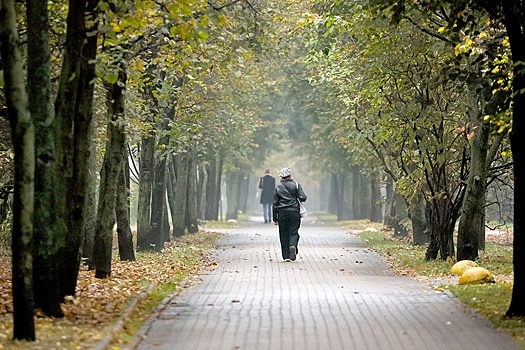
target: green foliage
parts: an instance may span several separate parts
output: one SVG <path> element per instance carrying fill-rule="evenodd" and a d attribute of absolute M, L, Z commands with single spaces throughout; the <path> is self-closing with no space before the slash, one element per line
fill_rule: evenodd
<path fill-rule="evenodd" d="M 175 109 L 175 115 L 169 122 L 170 143 L 164 151 L 185 152 L 190 147 L 196 149 L 204 162 L 211 157 L 226 159 L 225 169 L 233 169 L 242 164 L 248 168 L 257 154 L 259 140 L 255 140 L 258 131 L 267 126 L 258 121 L 258 85 L 264 85 L 264 75 L 256 61 L 253 49 L 254 33 L 249 30 L 256 27 L 254 11 L 265 12 L 264 8 L 238 6 L 233 3 L 222 6 L 219 11 L 203 0 L 173 2 L 167 5 L 168 13 L 151 2 L 129 12 L 129 18 L 112 25 L 117 38 L 126 34 L 127 41 L 124 48 L 134 54 L 129 57 L 128 82 L 132 114 L 139 116 L 139 121 L 134 124 L 139 135 L 155 131 L 155 124 L 165 119 L 168 110 Z M 140 16 L 146 11 L 146 23 L 139 22 Z M 143 123 L 150 126 L 142 129 Z"/>
<path fill-rule="evenodd" d="M 319 112 L 321 127 L 317 127 L 315 138 L 324 141 L 319 143 L 325 150 L 315 149 L 318 154 L 332 153 L 336 157 L 324 157 L 323 162 L 333 161 L 336 165 L 330 164 L 333 169 L 344 168 L 344 164 L 362 164 L 370 174 L 381 167 L 396 181 L 396 188 L 409 202 L 420 191 L 427 191 L 427 197 L 454 193 L 461 182 L 461 154 L 468 145 L 465 133 L 458 132 L 458 125 L 466 125 L 464 86 L 460 83 L 443 79 L 442 70 L 435 67 L 445 67 L 452 54 L 446 43 L 428 35 L 407 22 L 392 27 L 389 22 L 376 17 L 363 6 L 357 3 L 326 14 L 321 18 L 327 28 L 322 28 L 324 36 L 310 42 L 311 51 L 306 62 L 314 73 L 309 79 L 330 108 Z M 448 189 L 433 175 L 442 171 L 446 173 Z M 435 187 L 432 195 L 426 187 Z M 327 147 L 326 139 L 331 142 Z"/>

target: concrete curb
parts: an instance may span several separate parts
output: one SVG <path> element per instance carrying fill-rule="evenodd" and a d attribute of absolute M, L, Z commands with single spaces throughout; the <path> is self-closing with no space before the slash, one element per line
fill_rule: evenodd
<path fill-rule="evenodd" d="M 152 291 L 156 285 L 155 283 L 150 283 L 139 295 L 131 300 L 124 312 L 117 320 L 109 332 L 92 350 L 105 350 L 109 349 L 112 342 L 116 339 L 116 335 L 122 330 L 125 322 L 129 317 L 131 313 L 135 308 L 138 302 L 145 299 Z"/>

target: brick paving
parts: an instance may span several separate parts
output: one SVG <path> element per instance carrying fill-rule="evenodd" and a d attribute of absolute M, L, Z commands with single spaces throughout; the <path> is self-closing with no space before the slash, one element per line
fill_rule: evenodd
<path fill-rule="evenodd" d="M 183 349 L 197 350 L 206 349 L 270 349 L 274 350 L 319 349 L 393 350 L 408 349 L 441 350 L 445 349 L 508 350 L 520 349 L 510 337 L 494 329 L 489 322 L 463 306 L 447 292 L 440 292 L 420 283 L 411 277 L 392 275 L 379 256 L 370 250 L 356 237 L 334 225 L 315 225 L 310 217 L 301 226 L 298 260 L 294 262 L 282 262 L 276 225 L 253 222 L 231 230 L 222 238 L 214 257 L 218 264 L 215 269 L 202 276 L 202 281 L 191 285 L 165 301 L 143 326 L 130 349 L 138 350 Z"/>

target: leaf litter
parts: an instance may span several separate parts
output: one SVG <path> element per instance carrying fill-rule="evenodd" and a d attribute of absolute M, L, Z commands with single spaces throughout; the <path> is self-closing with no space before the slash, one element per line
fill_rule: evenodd
<path fill-rule="evenodd" d="M 67 296 L 61 306 L 64 313 L 64 318 L 52 318 L 44 316 L 40 310 L 35 311 L 36 342 L 13 341 L 13 305 L 11 285 L 11 258 L 5 254 L 0 255 L 0 349 L 60 350 L 64 349 L 73 350 L 91 349 L 106 336 L 112 332 L 113 325 L 125 311 L 132 299 L 141 296 L 151 284 L 156 286 L 175 285 L 179 288 L 184 279 L 200 275 L 203 271 L 217 266 L 210 253 L 221 234 L 210 232 L 201 232 L 194 234 L 189 234 L 166 244 L 163 250 L 157 253 L 136 253 L 137 260 L 132 262 L 117 260 L 118 251 L 114 248 L 111 277 L 104 279 L 96 279 L 94 271 L 89 271 L 85 265 L 80 268 L 75 296 Z"/>

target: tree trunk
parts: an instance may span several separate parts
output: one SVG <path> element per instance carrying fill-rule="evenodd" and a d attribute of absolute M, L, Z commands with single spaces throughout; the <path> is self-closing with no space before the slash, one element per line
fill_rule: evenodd
<path fill-rule="evenodd" d="M 412 208 L 410 212 L 410 217 L 412 225 L 412 229 L 413 235 L 412 239 L 412 243 L 414 246 L 427 244 L 429 241 L 428 226 L 427 222 L 426 213 L 427 204 L 422 194 L 416 198 L 412 204 Z"/>
<path fill-rule="evenodd" d="M 193 150 L 189 152 L 188 167 L 187 197 L 186 222 L 186 226 L 188 233 L 195 233 L 199 231 L 198 224 L 197 199 L 197 175 L 196 152 Z"/>
<path fill-rule="evenodd" d="M 97 35 L 85 36 L 80 67 L 79 89 L 76 98 L 77 104 L 74 119 L 74 136 L 72 170 L 68 208 L 69 212 L 68 232 L 66 236 L 66 244 L 69 257 L 62 270 L 66 277 L 62 282 L 63 290 L 66 295 L 75 295 L 81 259 L 82 245 L 85 231 L 86 213 L 86 201 L 88 194 L 88 183 L 94 180 L 95 176 L 90 171 L 90 158 L 92 149 L 93 125 L 93 105 L 95 69 L 95 60 L 97 52 Z M 97 30 L 97 23 L 96 19 L 98 2 L 94 0 L 87 0 L 87 7 L 83 9 L 90 25 L 85 31 L 92 31 Z"/>
<path fill-rule="evenodd" d="M 154 178 L 152 191 L 151 212 L 151 233 L 155 246 L 155 251 L 161 251 L 163 248 L 166 236 L 169 237 L 169 233 L 164 231 L 166 227 L 164 224 L 166 209 L 166 155 L 158 155 L 155 160 Z"/>
<path fill-rule="evenodd" d="M 434 198 L 430 203 L 430 208 L 431 212 L 429 216 L 430 243 L 425 256 L 425 260 L 437 259 L 438 253 L 439 253 L 441 260 L 445 260 L 449 257 L 454 257 L 454 246 L 453 237 L 455 225 L 459 212 L 453 208 L 452 204 L 447 198 Z"/>
<path fill-rule="evenodd" d="M 197 165 L 197 192 L 196 196 L 197 206 L 197 214 L 199 219 L 204 219 L 205 215 L 204 216 L 205 200 L 206 202 L 205 193 L 205 189 L 204 191 L 206 180 L 206 172 L 204 168 L 200 166 Z"/>
<path fill-rule="evenodd" d="M 222 210 L 220 210 L 220 206 L 222 205 L 222 183 L 223 183 L 222 179 L 224 160 L 224 156 L 219 154 L 219 158 L 217 164 L 216 178 L 215 179 L 216 197 L 215 195 L 216 200 L 214 204 L 214 208 L 215 216 L 217 219 L 223 219 L 222 216 Z M 220 214 L 220 218 L 219 218 L 219 214 Z"/>
<path fill-rule="evenodd" d="M 525 298 L 523 298 L 525 291 L 525 216 L 520 215 L 525 212 L 525 154 L 523 150 L 525 146 L 525 76 L 523 72 L 523 67 L 525 60 L 525 37 L 523 20 L 525 13 L 521 0 L 509 0 L 502 3 L 504 11 L 504 22 L 509 40 L 514 64 L 513 91 L 513 122 L 510 137 L 510 142 L 514 167 L 514 205 L 513 244 L 514 253 L 513 257 L 514 279 L 511 301 L 506 315 L 511 317 L 518 316 L 525 316 Z"/>
<path fill-rule="evenodd" d="M 12 283 L 14 335 L 14 339 L 34 341 L 35 336 L 33 285 L 33 261 L 32 248 L 34 200 L 35 144 L 34 128 L 28 108 L 28 103 L 24 78 L 24 64 L 19 47 L 15 8 L 13 0 L 2 0 L 0 4 L 0 33 L 1 53 L 4 84 L 4 90 L 14 149 L 14 187 L 12 233 Z"/>
<path fill-rule="evenodd" d="M 352 207 L 351 215 L 351 219 L 361 219 L 361 200 L 360 196 L 361 192 L 361 177 L 360 170 L 358 166 L 351 166 L 351 170 L 352 184 L 350 201 L 352 202 L 351 209 Z"/>
<path fill-rule="evenodd" d="M 167 168 L 167 176 L 168 178 L 166 184 L 167 194 L 167 198 L 169 213 L 173 223 L 176 215 L 176 208 L 175 210 L 176 205 L 175 188 L 177 179 L 176 172 L 177 156 L 171 154 L 168 161 Z"/>
<path fill-rule="evenodd" d="M 155 247 L 155 251 L 162 251 L 167 236 L 169 240 L 169 232 L 166 231 L 167 227 L 164 223 L 166 219 L 165 215 L 167 211 L 166 204 L 166 184 L 167 162 L 167 155 L 165 149 L 167 148 L 169 141 L 169 136 L 168 129 L 169 121 L 167 118 L 163 118 L 158 124 L 157 128 L 163 136 L 159 137 L 154 163 L 154 169 L 152 193 L 151 212 L 151 234 L 154 240 Z"/>
<path fill-rule="evenodd" d="M 188 231 L 188 233 L 195 233 L 199 232 L 199 222 L 197 214 L 197 167 L 196 154 L 193 149 L 189 152 L 188 165 L 188 189 L 186 199 L 186 228 Z"/>
<path fill-rule="evenodd" d="M 341 174 L 334 174 L 332 178 L 332 184 L 333 188 L 332 195 L 334 196 L 329 199 L 334 202 L 337 218 L 338 221 L 347 220 L 353 219 L 353 207 L 354 201 L 352 200 L 353 196 L 353 177 L 348 175 L 346 172 Z"/>
<path fill-rule="evenodd" d="M 27 87 L 29 102 L 29 108 L 35 124 L 35 150 L 36 154 L 35 169 L 35 201 L 33 242 L 34 260 L 33 258 L 34 293 L 35 307 L 40 308 L 45 315 L 52 317 L 63 317 L 57 261 L 57 243 L 55 237 L 56 218 L 54 214 L 55 201 L 54 182 L 55 152 L 54 147 L 55 143 L 53 127 L 54 112 L 51 102 L 51 97 L 49 51 L 49 26 L 47 6 L 47 1 L 28 1 L 27 5 L 28 79 L 31 83 Z"/>
<path fill-rule="evenodd" d="M 219 165 L 217 159 L 213 158 L 210 162 L 206 167 L 207 178 L 206 179 L 206 191 L 205 198 L 206 196 L 205 207 L 205 220 L 218 220 L 218 203 L 220 199 L 220 176 L 218 171 Z"/>
<path fill-rule="evenodd" d="M 175 186 L 175 202 L 173 220 L 173 233 L 174 237 L 181 237 L 185 232 L 187 203 L 188 179 L 188 153 L 183 153 L 178 156 L 178 159 L 176 173 L 177 180 Z"/>
<path fill-rule="evenodd" d="M 371 211 L 371 181 L 369 177 L 364 175 L 365 174 L 360 174 L 360 190 L 359 195 L 360 201 L 359 208 L 360 206 L 358 219 L 369 219 Z"/>
<path fill-rule="evenodd" d="M 470 165 L 465 196 L 463 201 L 458 228 L 457 251 L 457 260 L 476 260 L 478 257 L 480 229 L 484 224 L 483 207 L 484 209 L 488 169 L 491 160 L 487 159 L 487 152 L 489 145 L 489 139 L 490 127 L 482 122 L 483 112 L 483 103 L 480 99 L 477 89 L 478 85 L 469 84 L 468 89 L 468 112 L 470 123 L 474 137 L 470 143 Z"/>
<path fill-rule="evenodd" d="M 128 153 L 125 149 L 123 160 L 123 165 L 119 177 L 116 198 L 115 212 L 117 227 L 118 247 L 120 259 L 122 261 L 136 261 L 135 257 L 133 240 L 130 219 L 130 201 L 129 197 L 130 193 L 130 183 L 129 168 Z"/>
<path fill-rule="evenodd" d="M 385 213 L 383 219 L 383 224 L 387 227 L 392 227 L 392 215 L 391 215 L 394 199 L 394 181 L 391 177 L 387 175 L 385 190 L 386 194 L 385 195 L 385 210 L 384 208 Z"/>
<path fill-rule="evenodd" d="M 247 213 L 248 209 L 248 199 L 250 191 L 250 185 L 251 181 L 250 174 L 245 173 L 241 178 L 240 184 L 239 199 L 239 210 L 243 213 Z"/>
<path fill-rule="evenodd" d="M 95 269 L 92 262 L 93 258 L 93 250 L 96 226 L 97 205 L 98 176 L 96 175 L 97 171 L 96 158 L 96 147 L 94 142 L 90 142 L 90 153 L 88 161 L 88 170 L 90 174 L 90 180 L 88 184 L 86 199 L 85 224 L 84 227 L 82 252 L 82 256 L 90 271 Z M 95 123 L 93 123 L 93 129 L 90 131 L 92 135 L 91 140 L 96 133 L 95 130 Z"/>
<path fill-rule="evenodd" d="M 471 143 L 471 160 L 467 182 L 466 194 L 464 198 L 458 228 L 457 251 L 457 260 L 476 260 L 478 257 L 478 242 L 481 228 L 484 224 L 483 210 L 485 202 L 485 196 L 487 173 L 487 168 L 486 159 L 489 129 L 488 125 L 479 125 L 475 136 Z"/>
<path fill-rule="evenodd" d="M 205 209 L 205 220 L 218 220 L 218 214 L 216 208 L 216 204 L 219 200 L 219 196 L 220 190 L 216 185 L 218 176 L 217 171 L 217 159 L 212 159 L 206 168 L 207 178 L 206 187 L 206 191 L 205 198 L 206 196 Z"/>
<path fill-rule="evenodd" d="M 86 39 L 85 30 L 85 22 L 86 0 L 69 1 L 65 47 L 55 106 L 56 154 L 55 194 L 56 198 L 55 213 L 57 220 L 57 229 L 56 234 L 60 259 L 59 263 L 60 287 L 62 297 L 75 294 L 79 266 L 80 252 L 79 242 L 82 238 L 73 236 L 81 233 L 77 231 L 71 231 L 74 225 L 71 220 L 77 215 L 72 212 L 78 207 L 73 201 L 79 199 L 71 192 L 76 190 L 73 171 L 73 156 L 75 147 L 74 122 L 77 111 L 81 71 L 80 66 L 83 61 L 82 56 L 84 43 Z"/>
<path fill-rule="evenodd" d="M 119 80 L 123 85 L 116 84 L 106 85 L 109 115 L 111 116 L 111 121 L 108 126 L 108 131 L 105 155 L 101 171 L 100 180 L 99 198 L 97 216 L 97 225 L 94 248 L 93 262 L 96 270 L 95 275 L 96 278 L 108 278 L 111 274 L 111 261 L 113 241 L 113 231 L 117 188 L 120 171 L 122 169 L 125 150 L 126 139 L 122 124 L 118 120 L 124 116 L 124 102 L 123 87 L 126 81 L 126 76 L 123 67 L 119 74 Z"/>
<path fill-rule="evenodd" d="M 226 194 L 227 202 L 226 219 L 228 220 L 232 219 L 233 220 L 238 220 L 238 214 L 239 208 L 238 210 L 239 201 L 238 203 L 239 195 L 239 184 L 242 175 L 238 172 L 234 173 L 235 174 L 230 173 L 226 178 Z"/>
<path fill-rule="evenodd" d="M 486 207 L 482 207 L 482 214 L 483 216 L 481 222 L 481 226 L 479 230 L 478 241 L 478 249 L 481 250 L 485 250 L 486 246 L 486 229 L 485 225 L 486 219 Z M 486 203 L 486 198 L 484 198 L 484 203 Z"/>
<path fill-rule="evenodd" d="M 394 237 L 408 237 L 408 226 L 407 228 L 408 220 L 408 215 L 407 204 L 403 197 L 398 193 L 394 191 L 393 201 L 390 214 L 389 215 L 391 216 L 390 221 L 391 226 L 394 230 Z"/>
<path fill-rule="evenodd" d="M 330 183 L 329 190 L 329 194 L 327 200 L 327 210 L 329 213 L 336 214 L 339 221 L 339 212 L 338 195 L 339 191 L 338 190 L 339 186 L 338 181 L 338 175 L 333 173 L 330 173 L 329 179 Z"/>
<path fill-rule="evenodd" d="M 138 198 L 137 221 L 137 251 L 147 251 L 151 249 L 155 242 L 152 236 L 151 223 L 151 203 L 154 169 L 154 158 L 155 138 L 151 135 L 146 135 L 142 137 L 139 158 L 139 167 L 140 173 Z"/>
<path fill-rule="evenodd" d="M 371 175 L 370 190 L 370 214 L 369 218 L 371 222 L 376 222 L 380 223 L 382 221 L 381 206 L 382 202 L 381 198 L 380 177 L 379 173 L 374 173 Z"/>

